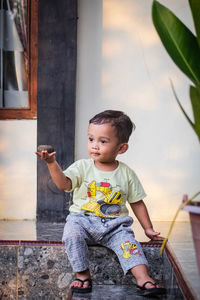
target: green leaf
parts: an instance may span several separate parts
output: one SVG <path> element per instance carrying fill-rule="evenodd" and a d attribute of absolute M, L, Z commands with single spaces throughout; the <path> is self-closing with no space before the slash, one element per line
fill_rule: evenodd
<path fill-rule="evenodd" d="M 172 13 L 169 9 L 162 5 L 158 1 L 154 1 L 152 7 L 152 16 L 154 25 L 160 37 L 162 42 L 168 53 L 171 57 L 175 63 L 184 73 L 187 76 L 196 84 L 200 84 L 200 50 L 198 44 L 197 39 L 191 31 Z"/>
<path fill-rule="evenodd" d="M 178 98 L 173 85 L 172 81 L 170 79 L 170 83 L 172 88 L 173 93 L 178 104 L 181 110 L 186 118 L 193 129 L 194 130 L 195 130 L 195 126 L 194 124 L 189 117 L 185 111 L 181 103 Z"/>
<path fill-rule="evenodd" d="M 199 0 L 189 0 L 189 2 L 193 18 L 195 28 L 197 36 L 197 38 L 199 46 L 200 46 L 200 4 Z"/>
<path fill-rule="evenodd" d="M 200 87 L 198 87 L 190 86 L 190 97 L 193 111 L 194 121 L 194 129 L 200 141 Z"/>

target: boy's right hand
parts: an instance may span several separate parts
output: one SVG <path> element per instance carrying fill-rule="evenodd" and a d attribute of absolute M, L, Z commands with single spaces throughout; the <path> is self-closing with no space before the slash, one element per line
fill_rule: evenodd
<path fill-rule="evenodd" d="M 37 156 L 38 156 L 47 163 L 52 163 L 56 160 L 55 156 L 56 152 L 55 151 L 51 153 L 47 153 L 49 152 L 46 150 L 44 150 L 40 152 L 35 152 Z"/>

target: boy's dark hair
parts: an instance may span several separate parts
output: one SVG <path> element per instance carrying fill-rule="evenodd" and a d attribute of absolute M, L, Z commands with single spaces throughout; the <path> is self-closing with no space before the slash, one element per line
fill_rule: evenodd
<path fill-rule="evenodd" d="M 91 120 L 90 118 L 89 124 L 93 123 L 94 124 L 102 124 L 109 123 L 116 128 L 116 133 L 119 140 L 119 143 L 127 143 L 132 132 L 135 128 L 135 124 L 131 121 L 129 117 L 121 111 L 111 110 L 107 110 L 95 115 Z"/>

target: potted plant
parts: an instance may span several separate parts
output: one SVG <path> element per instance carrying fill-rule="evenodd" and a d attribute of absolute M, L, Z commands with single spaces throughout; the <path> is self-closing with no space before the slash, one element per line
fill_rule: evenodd
<path fill-rule="evenodd" d="M 174 62 L 185 75 L 191 80 L 192 84 L 189 89 L 190 99 L 193 113 L 194 121 L 191 120 L 179 100 L 176 93 L 172 81 L 171 85 L 175 98 L 180 108 L 190 125 L 193 129 L 197 136 L 200 143 L 200 9 L 199 0 L 188 0 L 192 15 L 196 34 L 195 36 L 182 21 L 175 16 L 175 14 L 166 7 L 159 3 L 158 1 L 154 0 L 152 6 L 152 15 L 153 23 L 164 46 L 170 56 Z M 187 195 L 183 197 L 183 202 L 176 213 L 168 234 L 166 238 L 168 238 L 178 213 L 182 209 L 189 211 L 195 248 L 199 271 L 200 274 L 200 201 L 194 201 L 200 193 L 199 192 L 189 199 Z M 165 239 L 162 248 L 163 250 L 167 239 Z"/>

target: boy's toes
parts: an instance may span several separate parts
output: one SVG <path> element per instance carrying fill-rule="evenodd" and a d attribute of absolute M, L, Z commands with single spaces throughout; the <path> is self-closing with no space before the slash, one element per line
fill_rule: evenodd
<path fill-rule="evenodd" d="M 150 281 L 146 281 L 142 286 L 138 285 L 137 286 L 137 291 L 139 295 L 144 296 L 151 296 L 162 295 L 166 293 L 166 289 L 159 286 L 161 285 L 158 284 Z"/>
<path fill-rule="evenodd" d="M 153 283 L 149 282 L 145 285 L 146 289 L 155 288 L 155 284 L 152 282 Z M 159 286 L 157 285 L 156 285 L 157 287 Z"/>
<path fill-rule="evenodd" d="M 71 288 L 73 292 L 83 293 L 87 293 L 91 292 L 92 288 L 92 280 L 90 278 L 83 280 L 77 278 L 75 279 L 74 279 L 71 285 Z"/>
<path fill-rule="evenodd" d="M 82 280 L 76 278 L 76 279 L 72 281 L 71 286 L 72 287 L 78 287 L 79 288 L 83 286 L 83 284 Z"/>
<path fill-rule="evenodd" d="M 83 288 L 88 288 L 89 286 L 89 281 L 84 281 L 83 286 Z"/>

